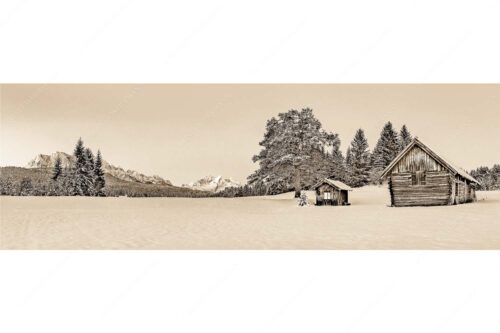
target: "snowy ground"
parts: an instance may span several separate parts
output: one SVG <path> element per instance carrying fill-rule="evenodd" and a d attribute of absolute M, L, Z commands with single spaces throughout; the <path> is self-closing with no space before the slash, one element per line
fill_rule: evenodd
<path fill-rule="evenodd" d="M 186 198 L 99 198 L 65 197 L 0 197 L 0 248 L 5 249 L 500 249 L 500 192 L 478 192 L 478 203 L 455 206 L 396 208 L 388 207 L 388 190 L 384 187 L 366 187 L 350 193 L 351 206 L 339 207 L 298 207 L 292 193 L 269 197 L 237 198 L 233 199 L 217 198 L 190 199 Z"/>

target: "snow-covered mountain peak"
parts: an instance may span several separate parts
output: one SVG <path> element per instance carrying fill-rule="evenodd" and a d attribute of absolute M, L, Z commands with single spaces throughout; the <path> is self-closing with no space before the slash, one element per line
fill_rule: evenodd
<path fill-rule="evenodd" d="M 195 182 L 192 182 L 188 184 L 184 184 L 181 186 L 197 190 L 206 191 L 210 192 L 215 193 L 222 191 L 226 188 L 231 187 L 238 187 L 242 185 L 239 182 L 235 181 L 230 177 L 224 178 L 220 175 L 214 176 L 210 175 L 202 178 Z"/>

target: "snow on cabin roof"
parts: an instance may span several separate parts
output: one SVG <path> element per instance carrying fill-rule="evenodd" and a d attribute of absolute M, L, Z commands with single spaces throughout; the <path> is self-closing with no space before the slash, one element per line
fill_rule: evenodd
<path fill-rule="evenodd" d="M 325 178 L 314 186 L 313 185 L 313 189 L 315 189 L 320 186 L 326 183 L 335 187 L 341 190 L 353 191 L 352 190 L 352 188 L 344 183 L 340 181 L 327 178 Z"/>
<path fill-rule="evenodd" d="M 470 175 L 463 169 L 455 165 L 447 159 L 446 159 L 441 155 L 436 154 L 436 153 L 425 145 L 415 137 L 409 145 L 404 149 L 400 153 L 385 169 L 380 177 L 381 179 L 386 177 L 387 175 L 400 160 L 415 146 L 417 146 L 423 150 L 432 157 L 438 162 L 455 174 L 459 174 L 460 176 L 478 184 L 480 183 L 474 178 Z"/>

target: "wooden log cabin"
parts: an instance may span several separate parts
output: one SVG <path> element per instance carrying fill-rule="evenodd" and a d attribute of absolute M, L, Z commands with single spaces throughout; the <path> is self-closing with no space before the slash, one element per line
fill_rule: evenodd
<path fill-rule="evenodd" d="M 461 204 L 476 201 L 475 187 L 479 182 L 462 169 L 455 166 L 451 163 L 435 153 L 429 148 L 416 138 L 386 167 L 381 176 L 382 180 L 387 179 L 391 198 L 391 206 L 399 207 L 410 206 L 428 206 Z"/>
<path fill-rule="evenodd" d="M 316 205 L 331 205 L 335 206 L 346 205 L 351 205 L 348 201 L 348 192 L 353 190 L 352 188 L 340 181 L 326 178 L 314 185 L 312 189 L 316 191 Z"/>

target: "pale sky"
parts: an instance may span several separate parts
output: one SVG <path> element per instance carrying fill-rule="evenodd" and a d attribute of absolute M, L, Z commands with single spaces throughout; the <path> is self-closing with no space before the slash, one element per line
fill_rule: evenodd
<path fill-rule="evenodd" d="M 344 152 L 359 127 L 364 129 L 372 150 L 386 121 L 392 121 L 397 130 L 405 123 L 413 136 L 417 135 L 424 144 L 441 152 L 458 165 L 468 169 L 500 162 L 500 85 L 343 85 L 339 84 L 323 85 L 306 84 L 200 85 L 128 85 L 124 84 L 92 85 L 1 85 L 0 106 L 1 146 L 0 165 L 25 166 L 27 162 L 39 153 L 50 154 L 56 151 L 72 152 L 75 143 L 81 135 L 85 144 L 94 150 L 101 149 L 104 159 L 113 164 L 150 175 L 156 174 L 178 185 L 196 180 L 206 175 L 221 175 L 242 181 L 258 167 L 250 160 L 260 149 L 257 143 L 262 139 L 267 119 L 292 109 L 311 108 L 326 130 L 338 133 L 342 142 L 341 148 Z"/>

